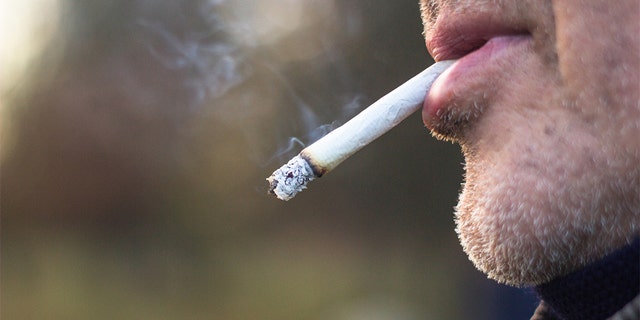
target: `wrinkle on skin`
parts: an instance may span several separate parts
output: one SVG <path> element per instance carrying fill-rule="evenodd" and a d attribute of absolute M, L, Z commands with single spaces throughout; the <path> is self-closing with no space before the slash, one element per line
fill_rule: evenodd
<path fill-rule="evenodd" d="M 437 132 L 437 124 L 428 124 L 436 136 L 459 143 L 465 156 L 465 181 L 456 210 L 457 231 L 463 248 L 472 262 L 492 279 L 515 286 L 537 285 L 577 269 L 632 241 L 640 232 L 640 85 L 640 25 L 637 21 L 640 3 L 634 0 L 606 1 L 588 0 L 528 1 L 468 0 L 452 1 L 422 0 L 421 5 L 427 43 L 442 18 L 453 19 L 462 12 L 493 12 L 518 28 L 523 27 L 531 34 L 532 42 L 515 59 L 501 62 L 496 68 L 503 70 L 503 76 L 488 82 L 471 77 L 465 91 L 456 92 L 450 101 L 454 111 L 479 106 L 483 112 L 455 132 Z"/>

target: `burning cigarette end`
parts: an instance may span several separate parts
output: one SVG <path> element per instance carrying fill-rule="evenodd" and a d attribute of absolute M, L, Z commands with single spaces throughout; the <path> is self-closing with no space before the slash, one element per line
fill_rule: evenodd
<path fill-rule="evenodd" d="M 437 77 L 447 69 L 454 61 L 450 60 L 436 63 L 392 91 L 377 101 L 340 127 L 334 130 L 319 140 L 304 149 L 287 163 L 275 171 L 267 180 L 270 184 L 269 191 L 281 200 L 288 201 L 305 188 L 309 182 L 324 175 L 359 150 L 390 130 L 413 113 L 421 108 L 426 94 Z"/>

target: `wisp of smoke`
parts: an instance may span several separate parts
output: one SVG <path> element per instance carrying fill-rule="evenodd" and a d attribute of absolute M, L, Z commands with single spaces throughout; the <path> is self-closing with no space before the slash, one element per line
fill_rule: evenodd
<path fill-rule="evenodd" d="M 301 126 L 294 131 L 303 133 L 297 137 L 277 138 L 281 142 L 276 150 L 268 153 L 272 156 L 257 155 L 255 160 L 262 166 L 266 166 L 289 157 L 300 148 L 317 140 L 338 126 L 337 120 L 330 123 L 323 121 L 316 110 L 296 88 L 283 70 L 282 61 L 272 61 L 262 53 L 265 49 L 259 40 L 264 31 L 259 26 L 251 25 L 251 19 L 241 14 L 251 11 L 244 8 L 252 3 L 234 3 L 224 0 L 204 0 L 194 2 L 175 3 L 173 8 L 176 12 L 171 14 L 171 19 L 179 19 L 180 23 L 169 23 L 161 18 L 138 18 L 137 23 L 148 36 L 150 42 L 148 48 L 150 55 L 164 68 L 179 75 L 182 80 L 180 84 L 189 94 L 189 107 L 196 109 L 229 107 L 230 103 L 216 103 L 216 101 L 228 95 L 233 89 L 246 90 L 245 97 L 253 96 L 249 91 L 255 89 L 250 86 L 240 87 L 255 75 L 256 70 L 266 70 L 272 79 L 269 84 L 277 87 L 294 107 L 295 113 L 286 116 L 293 118 L 288 123 L 295 123 L 294 127 Z M 349 97 L 336 104 L 343 105 L 337 118 L 343 120 L 355 114 L 360 106 L 360 96 L 349 93 Z M 327 59 L 339 60 L 336 50 L 332 50 Z M 348 73 L 346 66 L 342 65 L 337 68 L 342 72 Z M 298 1 L 298 5 L 315 6 L 311 3 Z M 224 112 L 241 113 L 236 103 L 236 109 Z M 260 143 L 248 141 L 250 145 L 256 146 Z M 248 138 L 260 134 L 246 134 Z M 237 35 L 242 35 L 241 39 L 234 39 Z M 250 127 L 244 130 L 255 130 Z M 278 46 L 270 42 L 268 45 Z"/>
<path fill-rule="evenodd" d="M 194 93 L 194 105 L 200 105 L 208 99 L 214 99 L 220 97 L 239 84 L 249 75 L 250 70 L 245 62 L 243 51 L 232 44 L 227 42 L 212 40 L 220 30 L 212 27 L 211 34 L 189 34 L 181 38 L 168 30 L 160 22 L 152 22 L 140 19 L 138 23 L 160 39 L 157 45 L 151 45 L 148 51 L 165 67 L 171 70 L 188 74 L 183 85 Z"/>

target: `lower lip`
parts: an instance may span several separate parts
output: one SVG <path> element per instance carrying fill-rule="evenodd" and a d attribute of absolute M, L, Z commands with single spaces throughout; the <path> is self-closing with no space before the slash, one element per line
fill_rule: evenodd
<path fill-rule="evenodd" d="M 490 39 L 487 43 L 477 50 L 461 58 L 456 62 L 447 70 L 439 76 L 427 94 L 423 109 L 423 118 L 426 124 L 438 115 L 438 111 L 446 108 L 453 103 L 454 93 L 459 96 L 472 88 L 475 90 L 482 88 L 483 84 L 489 84 L 510 71 L 496 66 L 496 62 L 506 59 L 518 59 L 519 50 L 512 50 L 521 45 L 527 45 L 531 38 L 529 35 L 518 35 L 516 36 L 501 36 Z"/>

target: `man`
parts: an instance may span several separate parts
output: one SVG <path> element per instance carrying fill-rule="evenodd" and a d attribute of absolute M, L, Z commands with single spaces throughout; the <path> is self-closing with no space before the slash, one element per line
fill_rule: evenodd
<path fill-rule="evenodd" d="M 435 60 L 460 59 L 439 78 L 426 98 L 423 113 L 424 122 L 436 137 L 460 143 L 466 160 L 465 183 L 456 210 L 457 231 L 463 248 L 477 268 L 496 281 L 515 286 L 534 286 L 542 301 L 533 319 L 638 319 L 640 314 L 638 242 L 640 227 L 640 1 L 634 0 L 520 0 L 421 0 L 421 7 L 428 50 Z"/>

